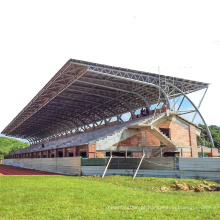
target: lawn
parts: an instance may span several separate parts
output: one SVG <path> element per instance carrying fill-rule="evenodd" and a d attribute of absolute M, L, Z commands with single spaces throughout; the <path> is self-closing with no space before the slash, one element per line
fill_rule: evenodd
<path fill-rule="evenodd" d="M 208 192 L 198 193 L 190 191 L 179 191 L 159 192 L 152 190 L 152 187 L 159 187 L 164 185 L 170 187 L 174 181 L 184 182 L 193 185 L 202 183 L 202 180 L 187 180 L 171 179 L 148 177 L 139 177 L 134 180 L 130 177 L 124 176 L 110 176 L 103 179 L 99 177 L 79 177 L 57 176 L 0 176 L 0 219 L 220 219 L 220 192 Z"/>

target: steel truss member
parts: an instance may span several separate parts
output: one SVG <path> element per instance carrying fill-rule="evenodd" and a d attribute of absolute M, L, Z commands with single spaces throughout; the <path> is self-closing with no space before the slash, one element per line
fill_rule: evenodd
<path fill-rule="evenodd" d="M 88 128 L 96 129 L 99 125 L 107 125 L 115 116 L 118 123 L 123 123 L 122 115 L 127 114 L 131 115 L 130 120 L 134 118 L 135 111 L 144 107 L 149 107 L 162 103 L 166 105 L 167 109 L 172 110 L 170 100 L 174 100 L 173 107 L 177 104 L 176 98 L 183 97 L 191 103 L 203 121 L 207 129 L 213 148 L 214 146 L 213 141 L 207 125 L 199 110 L 188 97 L 189 93 L 208 88 L 208 84 L 184 79 L 155 74 L 104 65 L 82 61 L 70 59 L 55 75 L 37 95 L 28 104 L 2 132 L 4 134 L 28 139 L 32 144 L 50 140 L 54 138 L 59 138 L 63 135 L 68 135 L 77 132 L 86 132 Z M 188 111 L 180 112 L 180 105 L 177 112 L 183 114 Z"/>

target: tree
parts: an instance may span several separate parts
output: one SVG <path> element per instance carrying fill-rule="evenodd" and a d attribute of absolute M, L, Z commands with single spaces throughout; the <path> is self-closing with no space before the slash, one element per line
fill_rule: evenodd
<path fill-rule="evenodd" d="M 18 140 L 11 138 L 4 137 L 0 137 L 0 159 L 3 159 L 5 155 L 7 155 L 12 152 L 14 152 L 18 150 L 29 146 L 29 144 L 27 143 L 22 142 Z"/>
<path fill-rule="evenodd" d="M 209 125 L 209 129 L 211 133 L 215 147 L 219 149 L 220 149 L 220 127 L 219 127 L 215 125 L 211 125 L 210 127 Z M 209 135 L 208 137 L 207 132 L 204 125 L 200 124 L 199 123 L 199 127 L 203 128 L 202 129 L 201 135 L 202 136 L 198 137 L 198 144 L 201 145 L 209 147 L 212 147 L 211 142 L 209 139 Z"/>

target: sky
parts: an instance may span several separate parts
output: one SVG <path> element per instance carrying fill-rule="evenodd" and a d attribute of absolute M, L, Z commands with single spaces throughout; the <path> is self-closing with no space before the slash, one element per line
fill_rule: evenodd
<path fill-rule="evenodd" d="M 29 1 L 23 0 L 17 1 L 16 0 L 0 1 L 0 97 L 1 102 L 0 111 L 0 133 L 64 64 L 70 58 L 144 71 L 158 73 L 158 67 L 161 74 L 210 83 L 209 89 L 200 109 L 202 114 L 209 125 L 214 124 L 220 126 L 220 118 L 217 111 L 220 109 L 219 98 L 220 46 L 220 17 L 218 1 L 196 1 L 176 1 L 156 1 L 123 0 L 99 1 L 87 1 L 47 0 Z M 202 96 L 201 92 L 192 96 L 194 102 L 198 104 Z"/>

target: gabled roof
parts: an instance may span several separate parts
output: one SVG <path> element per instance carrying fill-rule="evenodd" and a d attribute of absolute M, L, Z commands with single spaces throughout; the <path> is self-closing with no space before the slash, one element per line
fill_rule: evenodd
<path fill-rule="evenodd" d="M 203 128 L 198 126 L 198 125 L 195 124 L 184 118 L 179 115 L 177 115 L 177 117 L 186 122 L 189 124 L 190 124 L 194 126 L 198 129 L 202 130 Z"/>

